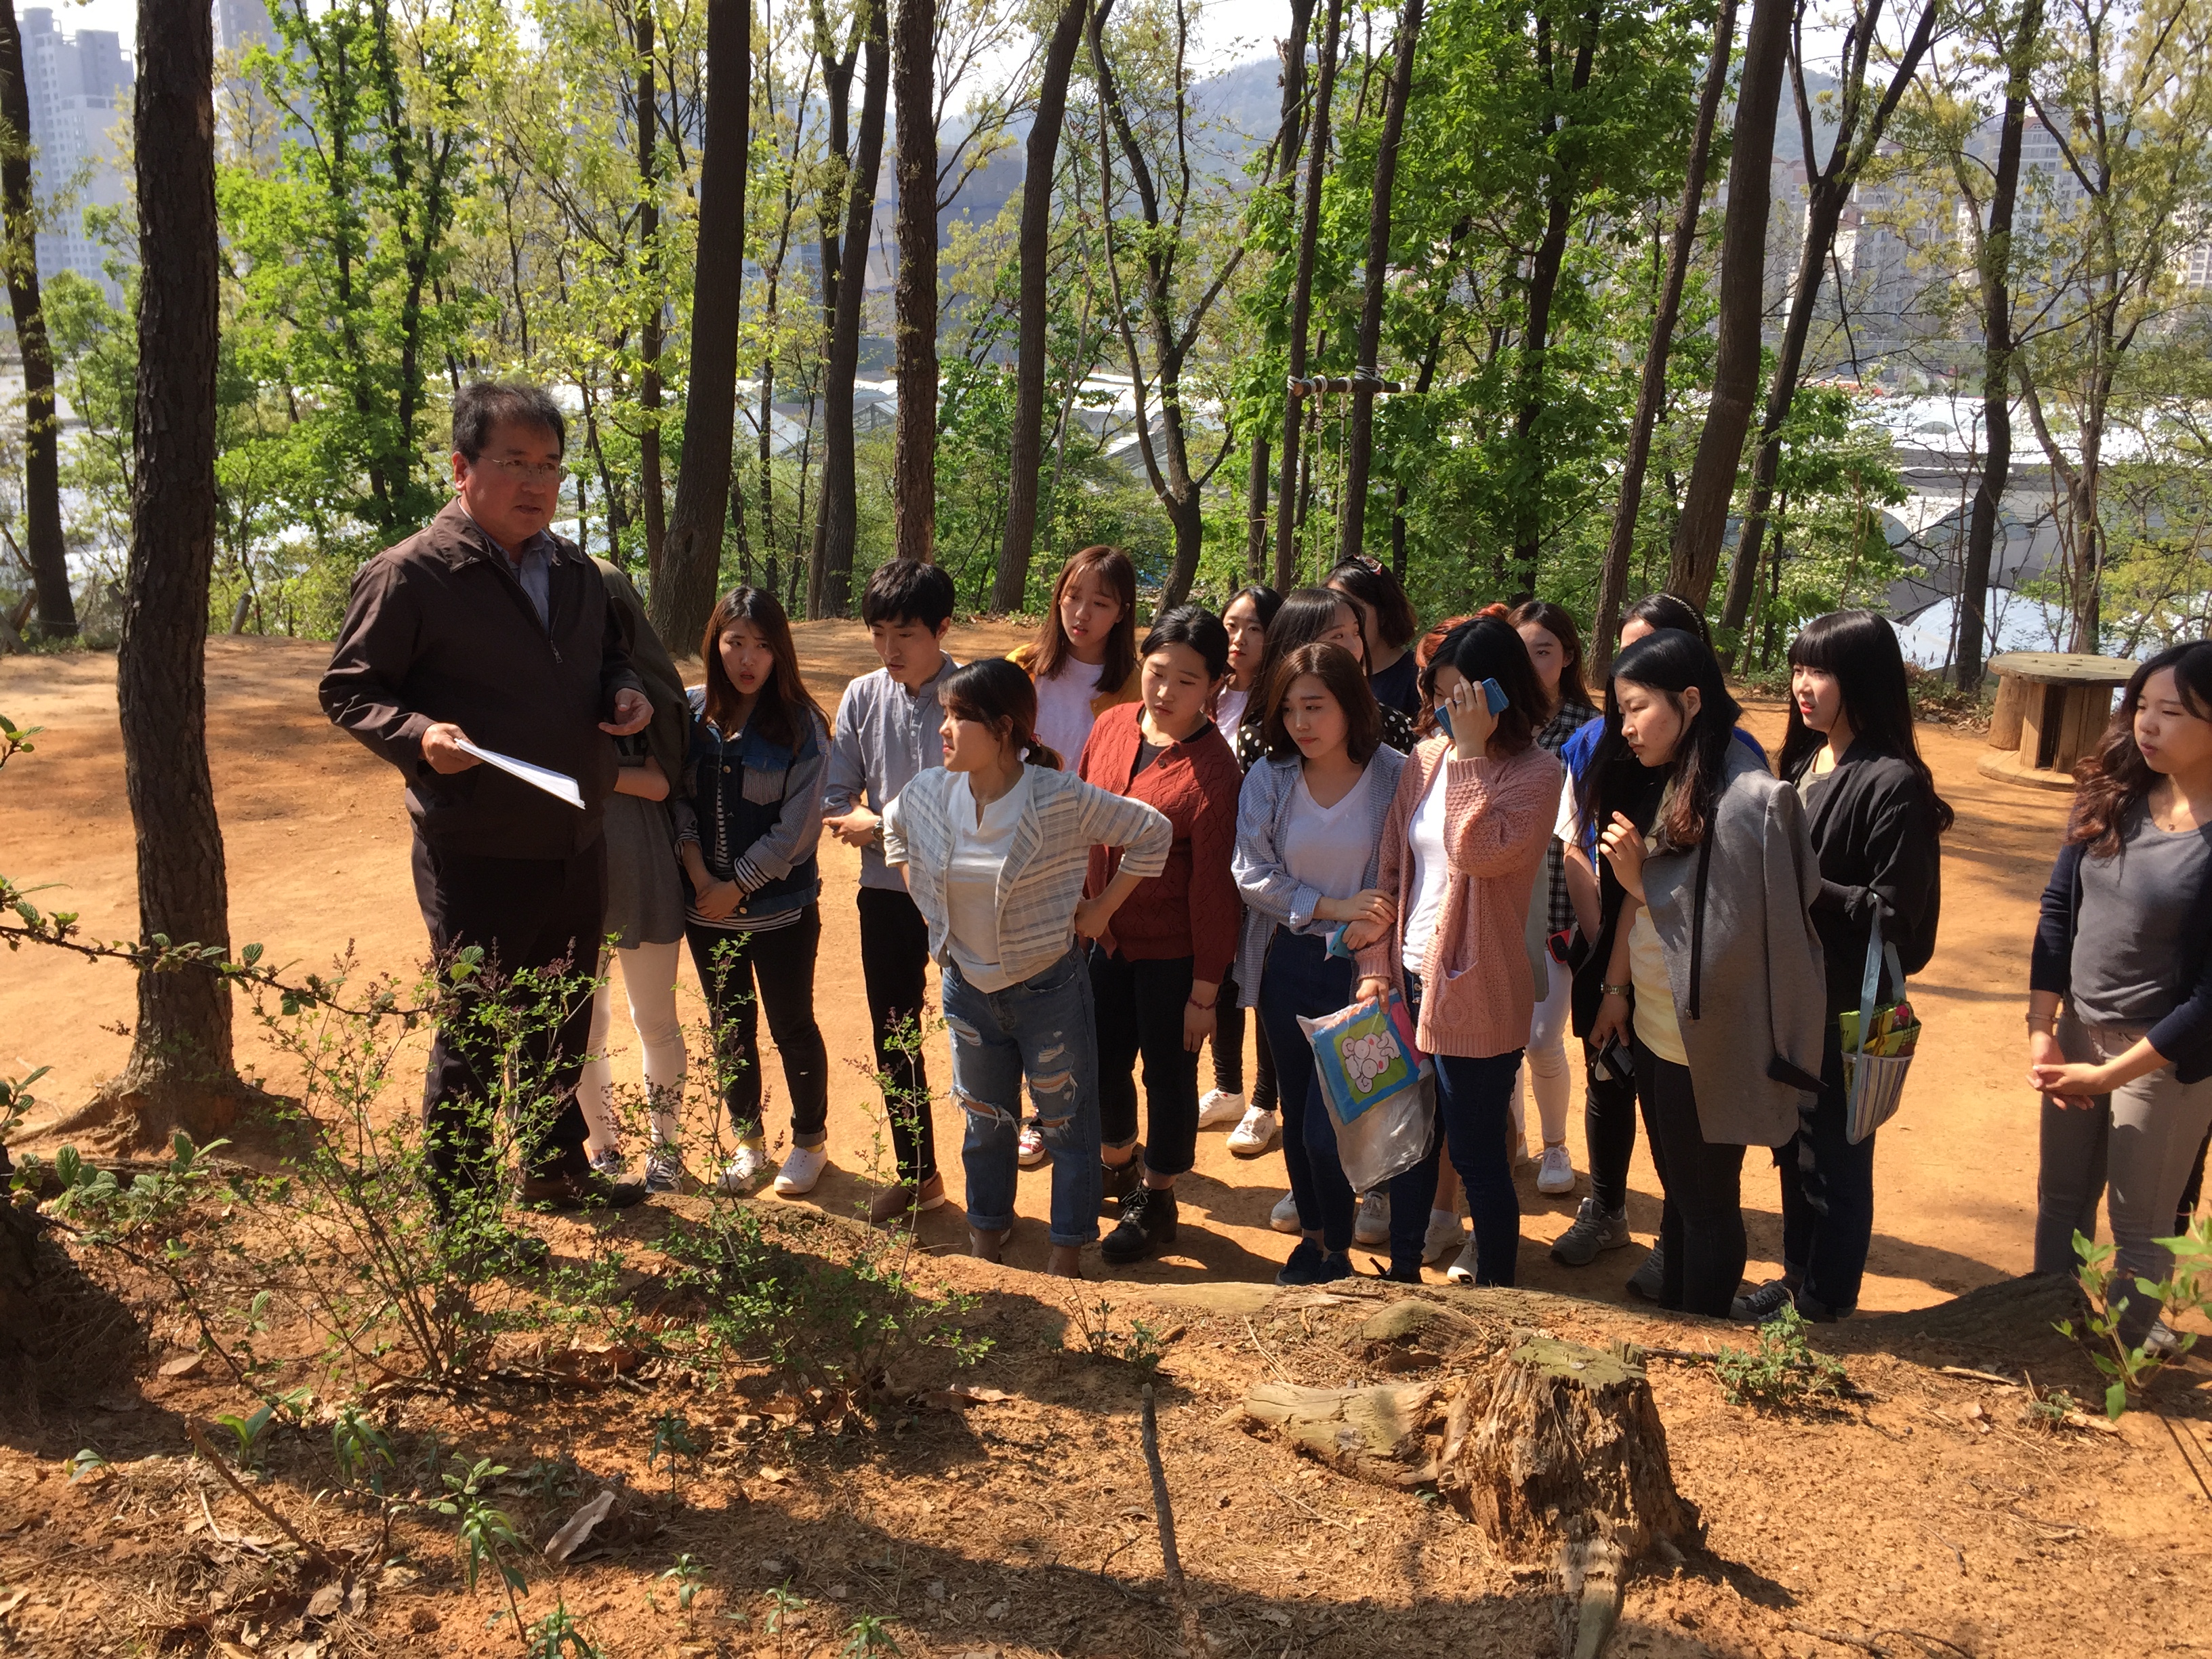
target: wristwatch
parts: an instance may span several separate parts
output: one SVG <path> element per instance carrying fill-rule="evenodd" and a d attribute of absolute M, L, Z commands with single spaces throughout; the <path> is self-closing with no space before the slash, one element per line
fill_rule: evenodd
<path fill-rule="evenodd" d="M 1616 984 L 1601 982 L 1600 988 L 1602 996 L 1620 996 L 1626 998 L 1632 994 L 1633 988 L 1632 983 Z"/>

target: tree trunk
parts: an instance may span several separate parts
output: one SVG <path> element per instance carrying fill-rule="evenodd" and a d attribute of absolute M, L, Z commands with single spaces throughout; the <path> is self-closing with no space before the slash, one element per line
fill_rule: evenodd
<path fill-rule="evenodd" d="M 2009 276 L 2011 240 L 2028 93 L 2027 75 L 2041 21 L 2041 0 L 2027 0 L 2009 54 L 2006 97 L 1996 172 L 1980 263 L 1984 335 L 1984 459 L 1972 509 L 1959 592 L 1958 647 L 1954 676 L 1960 690 L 1976 695 L 1983 684 L 1988 635 L 1987 605 L 1992 558 L 2012 453 L 2010 405 L 2013 350 Z"/>
<path fill-rule="evenodd" d="M 25 507 L 27 550 L 37 595 L 40 632 L 49 640 L 73 637 L 78 629 L 65 556 L 59 500 L 53 361 L 42 309 L 35 247 L 36 218 L 31 161 L 30 105 L 19 28 L 12 3 L 0 7 L 0 119 L 8 130 L 0 143 L 0 220 L 4 222 L 8 287 L 25 386 Z"/>
<path fill-rule="evenodd" d="M 1702 612 L 1709 599 L 1759 380 L 1765 246 L 1775 122 L 1789 46 L 1796 0 L 1753 0 L 1734 125 L 1722 248 L 1716 356 L 1711 397 L 1672 550 L 1668 587 Z"/>
<path fill-rule="evenodd" d="M 1073 62 L 1082 44 L 1088 0 L 1064 0 L 1047 50 L 1026 150 L 1026 167 L 1018 240 L 1018 327 L 1014 414 L 1010 447 L 1010 483 L 1006 525 L 990 601 L 992 611 L 1004 614 L 1023 610 L 1035 542 L 1042 463 L 1044 402 L 1049 350 L 1049 301 L 1048 282 L 1053 185 Z"/>
<path fill-rule="evenodd" d="M 215 465 L 218 307 L 218 245 L 214 183 L 211 15 L 204 0 L 139 0 L 134 133 L 142 279 L 138 310 L 132 520 L 118 667 L 118 696 L 127 790 L 136 829 L 141 939 L 228 950 L 226 866 L 205 744 L 204 651 L 216 529 Z M 133 1047 L 125 1071 L 64 1127 L 119 1120 L 120 1138 L 152 1144 L 177 1125 L 205 1139 L 233 1121 L 240 1091 L 234 1071 L 229 985 L 211 966 L 191 965 L 139 973 Z"/>
<path fill-rule="evenodd" d="M 1389 261 L 1395 177 L 1424 0 L 1402 0 L 1394 70 L 1387 92 L 1372 186 L 1364 289 L 1352 379 L 1351 427 L 1343 486 L 1345 498 L 1338 559 L 1341 561 L 1363 552 L 1365 506 L 1373 441 L 1373 404 L 1381 377 L 1378 360 Z"/>
<path fill-rule="evenodd" d="M 1665 275 L 1647 344 L 1636 412 L 1624 459 L 1620 493 L 1602 569 L 1592 633 L 1585 646 L 1589 666 L 1601 678 L 1611 659 L 1640 514 L 1641 498 L 1656 419 L 1666 400 L 1667 367 L 1701 210 L 1717 114 L 1727 86 L 1736 9 L 1735 0 L 1723 0 L 1715 31 Z"/>
<path fill-rule="evenodd" d="M 746 177 L 748 169 L 752 20 L 748 0 L 709 0 L 707 28 L 707 98 L 700 172 L 690 365 L 683 444 L 674 510 L 659 574 L 649 592 L 652 623 L 662 639 L 680 652 L 702 635 L 715 600 L 732 480 L 739 313 L 744 277 Z"/>
<path fill-rule="evenodd" d="M 1269 474 L 1270 443 L 1264 428 L 1255 432 L 1251 441 L 1248 470 L 1246 512 L 1247 532 L 1245 567 L 1248 581 L 1257 584 L 1266 580 L 1267 518 L 1269 501 Z"/>
<path fill-rule="evenodd" d="M 1883 96 L 1869 112 L 1863 106 L 1868 48 L 1879 18 L 1879 0 L 1867 7 L 1865 34 L 1846 46 L 1847 60 L 1838 109 L 1838 124 L 1829 160 L 1816 173 L 1812 172 L 1814 136 L 1802 62 L 1792 60 L 1810 188 L 1801 261 L 1761 427 L 1761 438 L 1722 618 L 1723 628 L 1733 635 L 1741 630 L 1755 588 L 1760 549 L 1778 469 L 1781 434 L 1802 373 L 1804 351 L 1825 270 L 1830 261 L 1839 218 L 1866 164 L 1881 142 L 1890 116 L 1932 41 L 1939 11 L 1938 0 L 1925 0 L 1920 21 L 1906 44 Z M 1731 641 L 1724 661 L 1735 663 L 1740 641 Z"/>
<path fill-rule="evenodd" d="M 824 453 L 822 495 L 817 521 L 817 550 L 808 611 L 814 617 L 842 617 L 848 604 L 857 524 L 853 404 L 866 268 L 868 237 L 880 164 L 888 89 L 886 0 L 858 0 L 866 15 L 862 49 L 864 86 L 860 124 L 847 179 L 846 210 L 836 283 L 836 308 L 823 369 Z"/>
<path fill-rule="evenodd" d="M 1515 581 L 1510 598 L 1516 605 L 1533 597 L 1542 532 L 1542 488 L 1546 471 L 1536 436 L 1544 406 L 1544 377 L 1552 313 L 1570 231 L 1572 193 L 1580 177 L 1556 155 L 1548 179 L 1546 232 L 1531 262 L 1528 303 L 1519 368 L 1521 402 L 1516 418 L 1516 451 L 1526 470 L 1518 492 L 1514 554 Z M 1571 94 L 1579 95 L 1585 88 L 1591 71 L 1601 21 L 1595 13 L 1584 15 L 1571 78 Z M 1535 24 L 1538 51 L 1547 87 L 1556 95 L 1547 18 L 1539 11 Z M 1544 113 L 1539 138 L 1547 149 L 1570 118 L 1548 107 Z"/>
<path fill-rule="evenodd" d="M 640 406 L 645 411 L 640 435 L 641 494 L 646 535 L 649 593 L 658 588 L 666 536 L 659 418 L 663 391 L 660 365 L 664 339 L 662 295 L 660 291 L 659 184 L 655 162 L 658 131 L 653 0 L 639 0 L 634 30 L 638 61 L 635 113 L 636 157 L 641 200 L 639 220 L 641 280 L 645 291 L 641 337 Z"/>
<path fill-rule="evenodd" d="M 1313 275 L 1318 238 L 1322 188 L 1327 171 L 1329 141 L 1329 112 L 1340 50 L 1342 0 L 1328 0 L 1309 128 L 1306 183 L 1293 278 L 1287 372 L 1289 380 L 1304 380 L 1307 372 L 1307 338 L 1310 325 Z M 1287 397 L 1282 437 L 1274 564 L 1274 586 L 1286 592 L 1297 585 L 1297 486 L 1300 478 L 1301 398 Z"/>
<path fill-rule="evenodd" d="M 934 453 L 938 384 L 937 331 L 937 144 L 933 86 L 936 0 L 899 0 L 892 52 L 896 114 L 896 152 L 897 270 L 895 288 L 895 370 L 898 389 L 893 471 L 894 553 L 898 556 L 927 562 L 933 558 L 935 469 Z"/>

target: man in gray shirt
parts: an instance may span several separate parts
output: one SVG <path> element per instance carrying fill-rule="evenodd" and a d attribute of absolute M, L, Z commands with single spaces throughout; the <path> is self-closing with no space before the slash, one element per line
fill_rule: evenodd
<path fill-rule="evenodd" d="M 883 1078 L 899 1179 L 873 1200 L 870 1218 L 880 1224 L 917 1209 L 934 1209 L 945 1200 L 937 1167 L 927 1083 L 921 1051 L 919 1020 L 925 1004 L 929 931 L 898 874 L 884 862 L 881 818 L 888 805 L 920 771 L 942 764 L 940 685 L 956 663 L 942 648 L 957 596 L 951 580 L 938 565 L 898 558 L 878 568 L 863 591 L 861 613 L 883 667 L 850 682 L 841 700 L 823 788 L 823 827 L 842 842 L 861 849 L 862 868 L 858 898 L 861 960 L 878 1074 Z"/>

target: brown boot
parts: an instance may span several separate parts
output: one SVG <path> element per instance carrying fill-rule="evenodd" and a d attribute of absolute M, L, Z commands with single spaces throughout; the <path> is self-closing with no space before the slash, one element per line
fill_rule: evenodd
<path fill-rule="evenodd" d="M 946 1200 L 942 1175 L 933 1175 L 917 1187 L 906 1182 L 895 1182 L 876 1195 L 870 1206 L 868 1217 L 871 1224 L 880 1226 L 892 1224 L 913 1214 L 941 1207 Z"/>

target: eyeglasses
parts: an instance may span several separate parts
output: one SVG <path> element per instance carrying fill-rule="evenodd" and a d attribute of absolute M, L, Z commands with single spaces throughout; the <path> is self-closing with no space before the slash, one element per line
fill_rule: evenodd
<path fill-rule="evenodd" d="M 491 466 L 509 481 L 557 484 L 562 474 L 561 463 L 532 463 L 504 458 L 486 458 L 476 465 Z"/>

